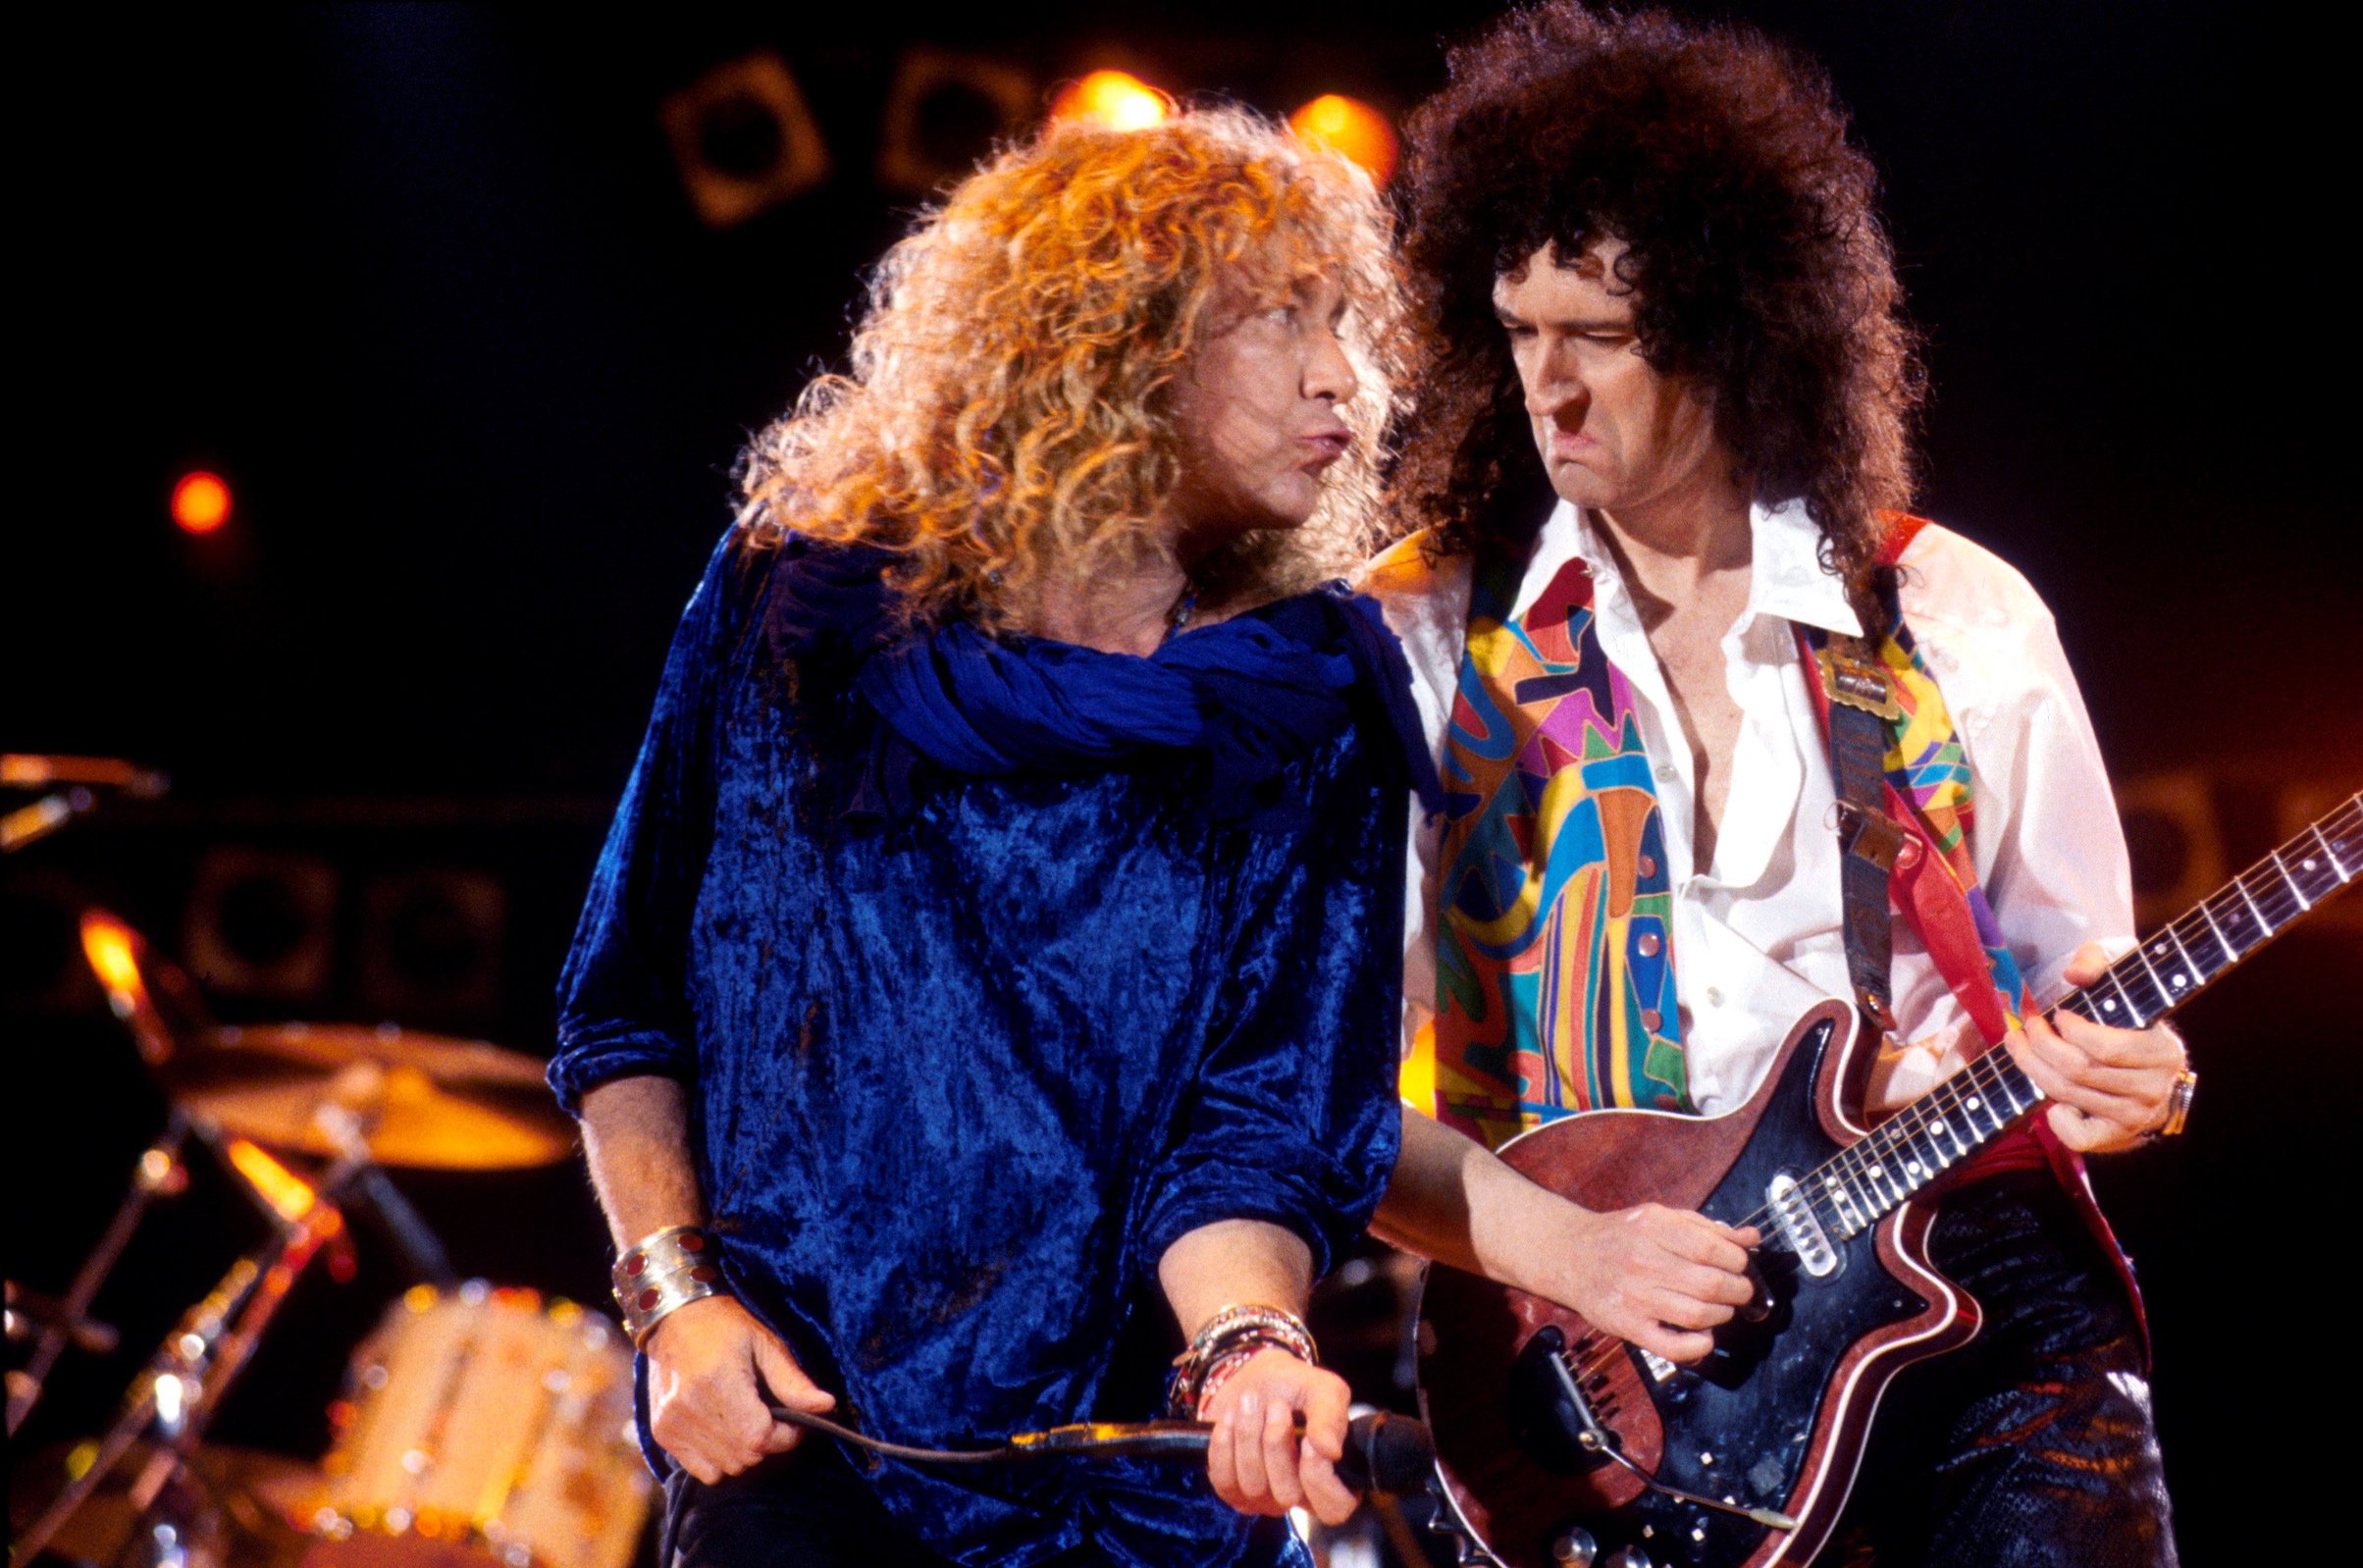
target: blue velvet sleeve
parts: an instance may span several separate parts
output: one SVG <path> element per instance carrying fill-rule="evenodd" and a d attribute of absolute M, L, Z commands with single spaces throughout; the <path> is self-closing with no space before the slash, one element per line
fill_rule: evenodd
<path fill-rule="evenodd" d="M 714 551 L 678 626 L 640 753 L 606 839 L 559 983 L 557 1048 L 549 1068 L 549 1082 L 569 1113 L 576 1113 L 583 1093 L 609 1079 L 649 1073 L 692 1079 L 697 1071 L 696 1040 L 685 981 L 690 920 L 713 829 L 712 729 L 719 686 L 729 676 L 731 642 L 744 634 L 750 560 L 733 530 Z"/>
<path fill-rule="evenodd" d="M 1243 834 L 1242 879 L 1263 882 L 1236 910 L 1221 1012 L 1177 1139 L 1150 1176 L 1136 1263 L 1151 1282 L 1164 1251 L 1191 1229 L 1225 1219 L 1256 1219 L 1282 1225 L 1309 1243 L 1317 1276 L 1369 1222 L 1396 1159 L 1400 1122 L 1393 1086 L 1396 1054 L 1404 817 L 1399 795 L 1379 785 L 1372 725 L 1365 724 L 1320 771 L 1301 835 Z"/>

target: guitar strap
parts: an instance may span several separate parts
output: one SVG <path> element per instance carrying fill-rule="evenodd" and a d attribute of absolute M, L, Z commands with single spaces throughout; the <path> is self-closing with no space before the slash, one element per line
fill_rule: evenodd
<path fill-rule="evenodd" d="M 1798 645 L 1818 678 L 1809 682 L 1828 746 L 1838 816 L 1845 954 L 1858 1008 L 1881 1031 L 1893 1031 L 1890 981 L 1893 912 L 1901 907 L 1945 982 L 1989 1045 L 2002 1039 L 2028 1004 L 2024 982 L 1977 887 L 1967 841 L 1970 813 L 1967 767 L 1940 695 L 1917 662 L 1892 588 L 1881 606 L 1887 625 L 1877 643 L 1798 625 Z M 1926 524 L 1924 519 L 1890 513 L 1881 558 L 1892 565 Z M 1908 671 L 1917 694 L 1908 699 L 1900 687 Z"/>
<path fill-rule="evenodd" d="M 1839 818 L 1844 950 L 1857 1005 L 1871 1025 L 1886 1033 L 1896 1026 L 1889 1003 L 1892 957 L 1892 873 L 1907 832 L 1885 809 L 1885 760 L 1891 725 L 1903 715 L 1884 663 L 1857 638 L 1832 635 L 1812 653 L 1819 670 L 1825 722 Z"/>
<path fill-rule="evenodd" d="M 1885 759 L 1906 719 L 1884 651 L 1860 640 L 1798 626 L 1799 646 L 1819 676 L 1810 684 L 1828 741 L 1842 855 L 1843 938 L 1850 978 L 1861 1013 L 1881 1031 L 1892 1030 L 1890 978 L 1894 909 L 1902 907 L 1946 984 L 1992 1048 L 2032 1005 L 2011 958 L 1980 926 L 1981 897 L 1947 865 L 1967 824 L 1966 809 L 1947 838 L 1906 801 L 1886 772 Z M 2097 1203 L 2081 1156 L 2062 1144 L 2039 1115 L 1950 1174 L 1947 1186 L 2013 1169 L 2051 1168 L 2120 1276 L 2148 1348 L 2146 1311 L 2128 1260 Z M 1890 513 L 1882 560 L 1895 563 L 1927 520 Z M 1883 609 L 1892 629 L 1889 646 L 1907 635 L 1892 592 Z"/>

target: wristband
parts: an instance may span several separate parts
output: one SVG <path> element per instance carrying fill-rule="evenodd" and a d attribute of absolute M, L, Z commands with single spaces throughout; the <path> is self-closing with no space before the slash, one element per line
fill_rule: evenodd
<path fill-rule="evenodd" d="M 1317 1345 L 1302 1320 L 1293 1313 L 1268 1306 L 1245 1304 L 1225 1308 L 1203 1326 L 1187 1349 L 1175 1359 L 1167 1399 L 1168 1412 L 1181 1419 L 1193 1419 L 1213 1391 L 1254 1354 L 1266 1348 L 1281 1349 L 1309 1365 L 1319 1366 Z"/>
<path fill-rule="evenodd" d="M 705 1297 L 731 1294 L 720 1267 L 718 1238 L 700 1226 L 677 1226 L 661 1229 L 622 1252 L 610 1272 L 614 1297 L 635 1348 L 642 1345 L 660 1321 L 678 1308 Z"/>

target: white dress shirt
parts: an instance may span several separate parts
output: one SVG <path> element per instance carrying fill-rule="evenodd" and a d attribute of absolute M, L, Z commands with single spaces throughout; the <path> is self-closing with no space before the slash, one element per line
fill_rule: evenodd
<path fill-rule="evenodd" d="M 1660 804 L 1673 896 L 1672 945 L 1691 1097 L 1702 1114 L 1726 1112 L 1752 1094 L 1796 1017 L 1823 998 L 1852 996 L 1844 955 L 1834 792 L 1826 749 L 1791 623 L 1861 635 L 1840 581 L 1819 564 L 1817 531 L 1800 504 L 1752 509 L 1753 560 L 1750 600 L 1722 640 L 1730 693 L 1743 716 L 1711 864 L 1695 865 L 1695 769 L 1664 678 L 1620 573 L 1586 513 L 1562 501 L 1546 522 L 1514 605 L 1522 616 L 1569 558 L 1581 557 L 1594 575 L 1596 629 L 1606 657 L 1629 679 Z M 1903 612 L 1953 717 L 1973 779 L 1973 864 L 2007 940 L 2038 1003 L 2064 993 L 2063 967 L 2079 943 L 2097 940 L 2115 956 L 2132 944 L 2130 882 L 2124 841 L 2095 738 L 2047 608 L 2020 573 L 1979 546 L 1931 524 L 1901 557 Z M 1426 564 L 1412 539 L 1379 558 L 1366 582 L 1405 648 L 1428 739 L 1441 761 L 1461 663 L 1472 576 L 1467 554 Z M 1980 1042 L 1906 918 L 1893 923 L 1892 1007 L 1901 1028 L 1872 1077 L 1874 1109 L 1902 1105 L 1959 1067 Z M 1436 992 L 1434 939 L 1443 819 L 1428 821 L 1414 803 L 1405 933 L 1405 1046 L 1432 1019 Z"/>

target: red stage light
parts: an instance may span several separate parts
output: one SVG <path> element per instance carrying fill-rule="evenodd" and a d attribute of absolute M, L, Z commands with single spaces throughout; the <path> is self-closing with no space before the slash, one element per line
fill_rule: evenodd
<path fill-rule="evenodd" d="M 210 534 L 225 525 L 231 515 L 232 497 L 228 484 L 218 476 L 205 470 L 185 474 L 176 485 L 172 493 L 170 507 L 173 519 L 182 530 L 192 535 Z"/>
<path fill-rule="evenodd" d="M 1172 105 L 1167 96 L 1129 74 L 1119 70 L 1096 70 L 1061 91 L 1050 110 L 1052 120 L 1089 119 L 1116 131 L 1143 130 L 1164 120 Z"/>
<path fill-rule="evenodd" d="M 1300 136 L 1328 147 L 1364 169 L 1377 185 L 1385 186 L 1394 169 L 1398 151 L 1397 138 L 1387 117 L 1367 104 L 1340 94 L 1324 94 L 1299 107 L 1289 118 L 1288 125 Z"/>

